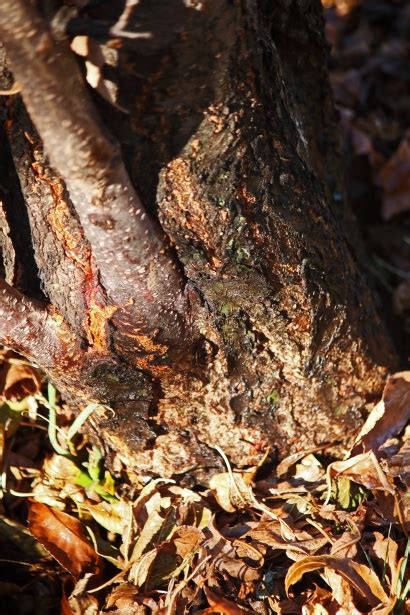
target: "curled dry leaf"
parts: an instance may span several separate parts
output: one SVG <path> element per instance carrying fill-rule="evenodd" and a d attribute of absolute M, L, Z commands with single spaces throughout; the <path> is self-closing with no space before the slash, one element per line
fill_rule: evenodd
<path fill-rule="evenodd" d="M 374 408 L 367 419 L 363 427 L 351 452 L 352 455 L 369 450 L 377 451 L 384 442 L 393 436 L 401 432 L 410 420 L 410 371 L 395 373 L 388 379 L 383 392 L 382 399 Z"/>
<path fill-rule="evenodd" d="M 369 451 L 346 460 L 334 462 L 328 466 L 327 470 L 329 494 L 331 490 L 331 477 L 341 476 L 348 478 L 354 482 L 362 485 L 371 490 L 382 490 L 394 495 L 395 491 L 393 485 L 389 482 L 388 478 L 382 469 L 373 451 Z"/>
<path fill-rule="evenodd" d="M 387 221 L 394 216 L 410 209 L 410 131 L 404 138 L 396 151 L 381 171 L 378 178 L 384 193 L 382 214 Z"/>
<path fill-rule="evenodd" d="M 253 581 L 260 578 L 261 574 L 261 570 L 250 566 L 242 559 L 237 556 L 237 552 L 232 543 L 221 534 L 215 524 L 215 520 L 212 520 L 208 527 L 204 532 L 206 540 L 203 546 L 207 554 L 211 556 L 212 567 L 220 572 L 224 572 L 235 578 L 239 578 L 245 581 Z"/>
<path fill-rule="evenodd" d="M 97 615 L 99 611 L 98 601 L 95 596 L 88 594 L 83 594 L 79 596 L 73 596 L 67 597 L 63 594 L 61 602 L 61 615 Z"/>
<path fill-rule="evenodd" d="M 380 603 L 386 604 L 389 600 L 376 574 L 370 568 L 346 558 L 338 558 L 327 555 L 320 556 L 309 556 L 297 562 L 290 567 L 287 573 L 285 581 L 285 589 L 288 595 L 290 587 L 301 579 L 304 574 L 324 568 L 329 568 L 337 573 L 351 584 L 352 587 L 368 601 L 371 606 L 376 606 Z"/>
<path fill-rule="evenodd" d="M 41 387 L 41 380 L 39 372 L 22 360 L 15 358 L 19 355 L 10 352 L 5 354 L 3 363 L 0 368 L 0 389 L 1 393 L 6 400 L 17 401 L 22 399 L 30 395 L 33 395 L 39 392 Z M 19 362 L 8 362 L 13 359 Z"/>
<path fill-rule="evenodd" d="M 292 552 L 296 554 L 303 555 L 314 554 L 328 542 L 328 537 L 321 535 L 313 537 L 308 533 L 304 531 L 295 531 L 295 538 L 292 540 L 286 540 L 281 534 L 280 527 L 277 522 L 261 522 L 256 528 L 249 531 L 244 537 L 250 538 L 254 541 L 264 544 L 274 549 L 283 550 L 287 551 L 288 555 Z"/>
<path fill-rule="evenodd" d="M 212 591 L 208 588 L 204 587 L 204 592 L 207 599 L 209 603 L 212 608 L 210 612 L 215 613 L 219 613 L 225 615 L 243 615 L 247 613 L 252 613 L 249 610 L 239 606 L 232 601 Z"/>
<path fill-rule="evenodd" d="M 213 491 L 218 504 L 227 512 L 231 512 L 254 504 L 254 500 L 251 488 L 245 481 L 241 474 L 237 473 L 232 474 L 226 473 L 220 473 L 212 476 L 210 482 L 210 486 Z"/>
<path fill-rule="evenodd" d="M 406 487 L 407 491 L 410 491 L 410 440 L 406 440 L 403 445 L 395 455 L 388 460 L 389 466 L 389 472 L 394 476 L 398 476 L 403 483 Z"/>
<path fill-rule="evenodd" d="M 82 576 L 87 572 L 99 572 L 100 558 L 86 538 L 82 523 L 77 519 L 60 510 L 53 509 L 40 502 L 31 502 L 29 509 L 29 527 L 31 532 L 49 553 L 71 574 L 76 577 Z"/>

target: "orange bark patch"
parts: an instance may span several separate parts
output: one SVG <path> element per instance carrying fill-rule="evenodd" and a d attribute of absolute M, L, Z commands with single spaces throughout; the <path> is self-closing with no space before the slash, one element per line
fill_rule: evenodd
<path fill-rule="evenodd" d="M 211 267 L 216 270 L 222 266 L 222 257 L 217 253 L 220 248 L 215 232 L 217 228 L 221 233 L 226 223 L 227 216 L 225 211 L 214 212 L 213 208 L 201 194 L 201 189 L 190 172 L 189 166 L 185 160 L 178 158 L 170 162 L 167 169 L 165 178 L 169 189 L 168 194 L 162 208 L 163 214 L 169 222 L 173 220 L 185 235 L 185 239 L 192 239 L 197 243 L 202 244 L 207 253 Z"/>
<path fill-rule="evenodd" d="M 71 223 L 73 214 L 67 202 L 64 185 L 57 179 L 49 176 L 40 163 L 34 162 L 32 167 L 38 179 L 39 180 L 48 184 L 55 205 L 46 218 L 57 239 L 62 246 L 69 259 L 74 262 L 87 276 L 91 276 L 91 268 L 90 264 L 91 254 L 90 249 L 85 239 L 80 227 L 76 228 Z"/>
<path fill-rule="evenodd" d="M 229 113 L 223 114 L 224 106 L 221 102 L 218 104 L 209 106 L 206 112 L 206 114 L 214 126 L 214 133 L 219 134 L 224 128 L 227 120 L 227 116 Z"/>
<path fill-rule="evenodd" d="M 136 351 L 145 352 L 145 356 L 140 357 L 136 357 L 134 361 L 136 366 L 142 370 L 150 372 L 152 375 L 157 376 L 163 375 L 170 371 L 169 365 L 155 365 L 154 362 L 163 357 L 168 351 L 168 347 L 165 345 L 156 343 L 151 337 L 135 330 L 133 333 L 129 332 L 122 333 L 128 338 L 135 340 Z"/>
<path fill-rule="evenodd" d="M 106 324 L 114 313 L 119 309 L 118 306 L 105 306 L 103 307 L 93 303 L 90 308 L 88 314 L 88 321 L 85 327 L 88 339 L 90 343 L 97 352 L 102 352 L 107 350 L 107 337 Z"/>
<path fill-rule="evenodd" d="M 246 204 L 247 205 L 253 205 L 256 201 L 256 197 L 248 191 L 246 187 L 245 186 L 238 188 L 238 196 L 242 202 Z"/>

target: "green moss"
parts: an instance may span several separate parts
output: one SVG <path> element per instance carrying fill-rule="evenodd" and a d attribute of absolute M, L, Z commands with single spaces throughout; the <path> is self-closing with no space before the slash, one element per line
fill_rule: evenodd
<path fill-rule="evenodd" d="M 266 396 L 266 401 L 271 404 L 276 404 L 280 399 L 280 395 L 278 391 L 274 389 L 273 388 L 267 397 Z"/>

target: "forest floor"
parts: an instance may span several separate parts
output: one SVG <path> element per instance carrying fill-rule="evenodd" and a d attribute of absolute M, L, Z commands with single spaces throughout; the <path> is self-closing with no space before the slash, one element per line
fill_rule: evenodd
<path fill-rule="evenodd" d="M 410 427 L 410 371 L 394 375 L 387 381 L 382 401 L 369 409 L 369 418 L 351 451 L 339 443 L 301 452 L 278 462 L 268 450 L 257 467 L 238 472 L 220 450 L 227 471 L 213 477 L 209 489 L 127 473 L 124 468 L 105 463 L 102 453 L 81 433 L 84 422 L 92 419 L 93 406 L 85 408 L 76 419 L 51 385 L 28 363 L 5 350 L 0 357 L 0 549 L 0 613 L 86 615 L 109 613 L 120 615 L 210 613 L 238 615 L 243 613 L 325 615 L 384 614 L 410 612 Z M 382 311 L 406 365 L 410 351 L 410 48 L 410 4 L 404 0 L 322 0 L 326 9 L 327 35 L 332 47 L 330 64 L 332 84 L 339 112 L 344 146 L 349 164 L 347 175 L 348 197 L 365 237 L 368 255 L 367 268 Z"/>

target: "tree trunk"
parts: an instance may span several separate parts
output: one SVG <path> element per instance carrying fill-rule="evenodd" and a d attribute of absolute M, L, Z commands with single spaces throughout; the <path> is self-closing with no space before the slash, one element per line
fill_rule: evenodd
<path fill-rule="evenodd" d="M 335 116 L 326 74 L 326 54 L 320 0 L 225 0 L 141 0 L 127 24 L 135 36 L 112 42 L 111 34 L 118 26 L 121 3 L 96 3 L 74 12 L 57 29 L 54 3 L 43 2 L 39 13 L 22 0 L 3 0 L 0 9 L 0 34 L 22 95 L 4 98 L 3 109 L 1 188 L 5 274 L 0 300 L 2 341 L 38 363 L 67 398 L 78 404 L 94 401 L 114 411 L 98 410 L 98 435 L 128 464 L 163 476 L 194 471 L 204 478 L 221 465 L 216 445 L 238 466 L 254 464 L 269 445 L 281 454 L 355 433 L 366 402 L 381 391 L 386 371 L 394 367 L 395 357 L 357 264 L 357 242 L 353 219 L 345 209 Z M 117 106 L 86 90 L 81 61 L 68 48 L 73 35 L 92 34 L 89 44 L 105 59 L 104 75 L 118 87 Z M 5 61 L 1 60 L 3 89 L 12 85 Z M 21 211 L 22 228 L 16 228 L 16 211 Z M 33 284 L 37 268 L 40 285 Z"/>

